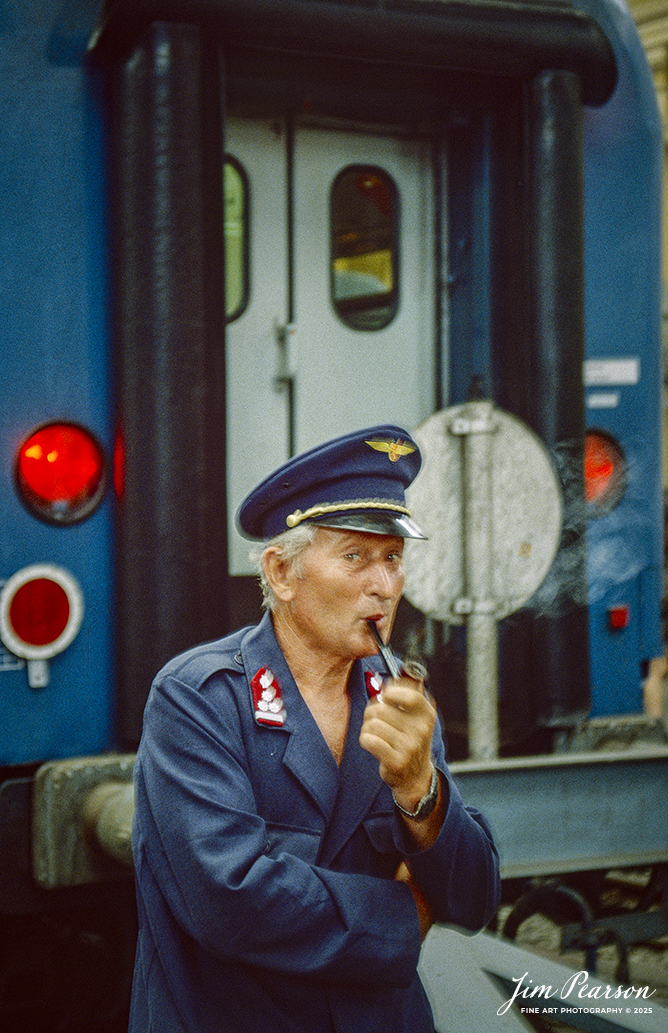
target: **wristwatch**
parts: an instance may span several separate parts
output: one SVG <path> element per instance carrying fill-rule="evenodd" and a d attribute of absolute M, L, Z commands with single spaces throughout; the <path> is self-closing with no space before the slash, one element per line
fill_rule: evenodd
<path fill-rule="evenodd" d="M 428 792 L 419 802 L 416 809 L 411 812 L 400 806 L 393 797 L 395 805 L 399 810 L 403 814 L 408 818 L 417 822 L 424 820 L 431 815 L 436 806 L 438 799 L 439 784 L 438 771 L 432 763 L 432 774 L 430 786 Z"/>

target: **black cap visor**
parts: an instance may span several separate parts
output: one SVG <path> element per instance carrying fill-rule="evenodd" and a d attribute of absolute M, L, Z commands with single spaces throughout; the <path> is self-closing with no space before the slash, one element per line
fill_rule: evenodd
<path fill-rule="evenodd" d="M 359 510 L 335 514 L 329 514 L 320 518 L 308 521 L 323 527 L 347 529 L 361 532 L 426 540 L 426 536 L 410 516 L 400 513 L 394 513 L 387 511 Z"/>

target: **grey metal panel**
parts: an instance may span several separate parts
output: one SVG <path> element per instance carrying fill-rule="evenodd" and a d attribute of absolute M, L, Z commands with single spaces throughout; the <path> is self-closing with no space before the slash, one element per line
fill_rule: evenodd
<path fill-rule="evenodd" d="M 625 998 L 620 986 L 613 986 L 583 971 L 578 971 L 485 933 L 470 937 L 441 925 L 432 928 L 424 943 L 420 963 L 420 974 L 433 1010 L 436 1029 L 441 1033 L 468 1033 L 488 1030 L 500 1033 L 513 1033 L 530 1028 L 524 1014 L 543 1010 L 551 1019 L 580 1030 L 599 1033 L 664 1033 L 668 1026 L 668 1010 L 656 1002 L 654 986 L 641 987 Z M 520 983 L 526 989 L 527 997 L 519 996 L 511 1007 L 507 1004 Z"/>
<path fill-rule="evenodd" d="M 423 945 L 420 961 L 419 972 L 433 1011 L 435 1028 L 440 1033 L 472 1033 L 476 1031 L 492 1030 L 496 1033 L 529 1033 L 533 1028 L 526 1019 L 513 1008 L 498 1016 L 507 998 L 507 992 L 490 978 L 475 950 L 477 937 L 471 937 L 451 928 L 439 925 L 431 929 Z M 496 966 L 491 964 L 492 973 Z"/>
<path fill-rule="evenodd" d="M 32 842 L 33 875 L 37 884 L 45 889 L 127 879 L 131 877 L 129 844 L 133 805 L 132 786 L 135 754 L 109 754 L 52 761 L 41 766 L 35 775 L 33 787 Z M 100 791 L 121 788 L 125 785 L 129 791 L 124 795 L 124 806 L 115 812 L 115 828 L 109 829 Z M 100 820 L 105 827 L 102 831 L 102 843 L 98 831 Z M 118 845 L 124 838 L 125 849 Z M 121 856 L 125 864 L 118 863 Z"/>
<path fill-rule="evenodd" d="M 555 874 L 608 867 L 628 867 L 668 861 L 668 748 L 650 750 L 511 759 L 482 763 L 461 762 L 450 766 L 466 803 L 479 808 L 491 823 L 500 854 L 502 878 Z"/>

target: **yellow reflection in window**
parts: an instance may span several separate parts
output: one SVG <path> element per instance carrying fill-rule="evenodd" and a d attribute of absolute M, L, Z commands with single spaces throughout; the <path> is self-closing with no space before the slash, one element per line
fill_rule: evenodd
<path fill-rule="evenodd" d="M 396 188 L 390 176 L 377 167 L 355 165 L 344 169 L 335 180 L 332 190 L 331 212 L 332 250 L 332 301 L 337 312 L 345 323 L 355 329 L 376 330 L 386 326 L 394 316 L 397 306 L 398 205 Z"/>

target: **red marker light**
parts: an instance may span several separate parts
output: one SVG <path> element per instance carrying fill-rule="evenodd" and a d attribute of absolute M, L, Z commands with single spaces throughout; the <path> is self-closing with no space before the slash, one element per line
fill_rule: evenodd
<path fill-rule="evenodd" d="M 102 450 L 92 435 L 83 428 L 74 424 L 54 423 L 39 428 L 24 442 L 19 451 L 16 470 L 19 489 L 22 497 L 32 511 L 42 518 L 57 523 L 73 523 L 89 515 L 101 499 L 105 484 L 105 465 Z"/>
<path fill-rule="evenodd" d="M 68 571 L 51 564 L 37 564 L 23 568 L 10 577 L 0 592 L 0 637 L 5 646 L 17 656 L 30 660 L 50 659 L 67 647 L 78 633 L 83 615 L 83 597 L 77 581 Z"/>
<path fill-rule="evenodd" d="M 68 624 L 70 612 L 70 604 L 67 594 L 62 586 L 54 581 L 43 577 L 31 580 L 21 586 L 15 593 L 10 603 L 8 613 L 9 622 L 16 635 L 24 642 L 31 646 L 43 646 L 59 639 Z"/>
<path fill-rule="evenodd" d="M 113 458 L 113 480 L 114 490 L 118 499 L 123 498 L 125 474 L 125 449 L 124 440 L 120 431 L 116 435 L 114 443 Z"/>
<path fill-rule="evenodd" d="M 620 447 L 612 437 L 600 431 L 588 431 L 585 437 L 584 458 L 584 482 L 585 500 L 594 513 L 608 511 L 620 501 L 625 487 L 626 463 Z"/>
<path fill-rule="evenodd" d="M 627 605 L 620 604 L 613 606 L 608 609 L 608 625 L 610 630 L 617 631 L 626 629 L 629 625 L 630 621 L 630 611 Z"/>

